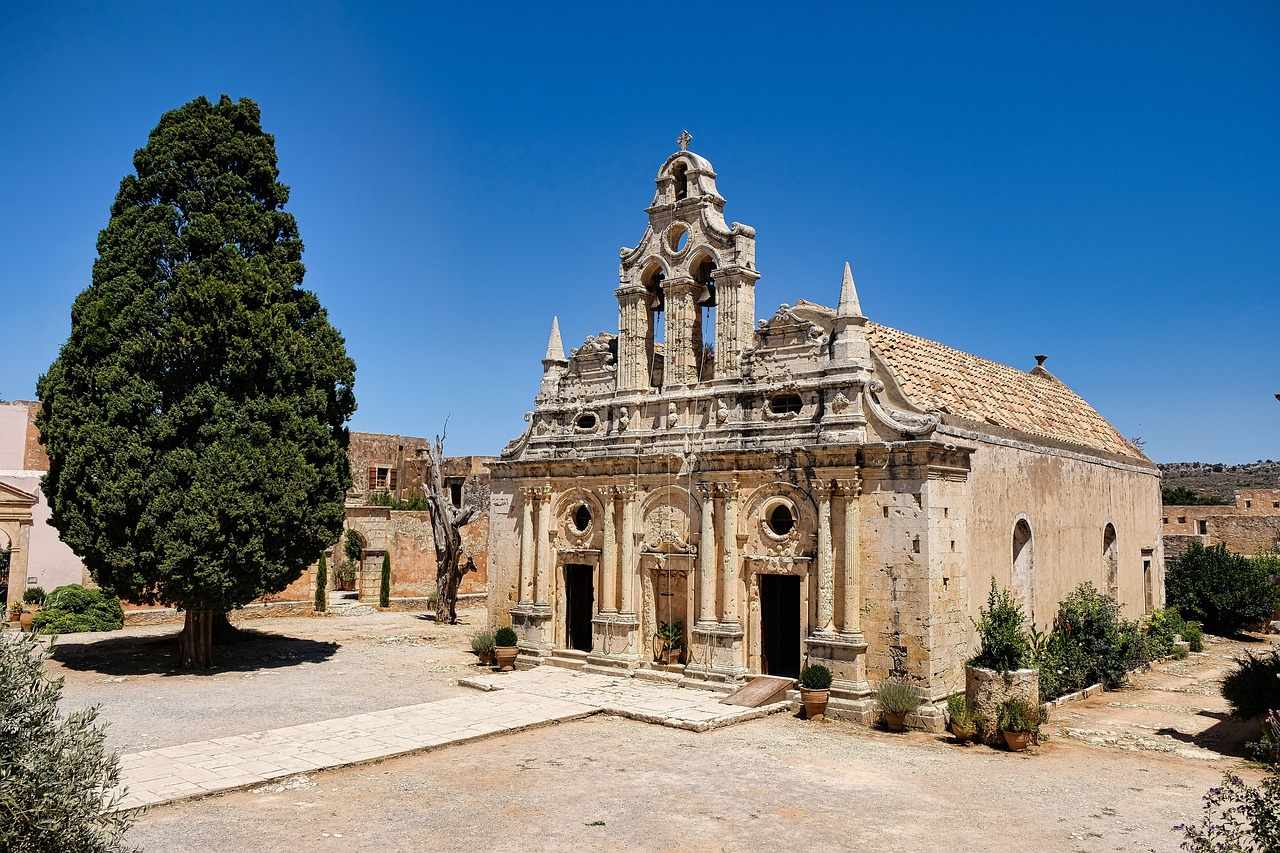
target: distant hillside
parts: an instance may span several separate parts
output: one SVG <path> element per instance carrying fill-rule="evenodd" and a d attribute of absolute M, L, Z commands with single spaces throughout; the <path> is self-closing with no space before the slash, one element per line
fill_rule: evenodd
<path fill-rule="evenodd" d="M 1207 496 L 1214 496 L 1229 502 L 1238 488 L 1280 488 L 1280 460 L 1268 460 L 1232 465 L 1217 463 L 1187 462 L 1163 463 L 1159 465 L 1163 475 L 1164 488 L 1183 487 Z"/>

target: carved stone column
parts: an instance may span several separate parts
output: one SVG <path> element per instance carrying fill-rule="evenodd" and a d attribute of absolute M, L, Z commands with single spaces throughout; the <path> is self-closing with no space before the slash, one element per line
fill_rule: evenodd
<path fill-rule="evenodd" d="M 813 627 L 813 633 L 828 634 L 833 633 L 834 615 L 834 574 L 831 520 L 831 484 L 825 481 L 818 481 L 813 484 L 813 492 L 818 504 L 817 565 L 817 608 L 816 623 Z"/>
<path fill-rule="evenodd" d="M 739 564 L 737 533 L 737 493 L 738 485 L 737 480 L 723 484 L 724 507 L 723 518 L 723 583 L 721 624 L 739 626 L 740 622 L 738 596 Z"/>
<path fill-rule="evenodd" d="M 716 486 L 711 483 L 700 483 L 698 487 L 701 498 L 701 520 L 699 546 L 699 571 L 698 575 L 699 591 L 697 625 L 707 626 L 716 624 L 715 602 L 716 566 L 715 506 Z"/>
<path fill-rule="evenodd" d="M 621 487 L 622 505 L 622 531 L 620 579 L 621 589 L 621 600 L 620 611 L 624 614 L 635 614 L 636 610 L 634 600 L 636 580 L 636 569 L 634 533 L 634 522 L 636 489 L 633 484 Z"/>
<path fill-rule="evenodd" d="M 666 314 L 666 337 L 664 351 L 664 388 L 693 384 L 698 381 L 697 371 L 700 353 L 694 354 L 695 341 L 694 328 L 699 319 L 694 297 L 699 285 L 690 276 L 669 278 L 663 285 Z"/>
<path fill-rule="evenodd" d="M 860 621 L 862 602 L 859 500 L 861 491 L 860 479 L 840 480 L 838 484 L 843 497 L 844 513 L 842 611 L 841 633 L 857 639 L 862 635 Z"/>
<path fill-rule="evenodd" d="M 637 390 L 649 387 L 649 359 L 647 349 L 650 322 L 646 291 L 642 286 L 627 285 L 615 291 L 619 304 L 619 329 L 617 385 L 619 391 Z"/>
<path fill-rule="evenodd" d="M 535 489 L 538 507 L 536 558 L 537 562 L 536 575 L 536 604 L 541 605 L 549 605 L 550 601 L 551 579 L 553 571 L 550 541 L 551 514 L 550 509 L 552 491 L 548 484 Z"/>
<path fill-rule="evenodd" d="M 519 582 L 519 604 L 532 604 L 534 600 L 535 552 L 533 505 L 537 498 L 534 490 L 524 487 L 521 491 L 522 508 L 521 513 Z"/>
<path fill-rule="evenodd" d="M 617 553 L 617 539 L 615 523 L 615 490 L 613 486 L 603 486 L 598 490 L 604 510 L 602 530 L 600 612 L 605 613 L 617 613 L 617 600 L 616 587 L 618 570 Z"/>

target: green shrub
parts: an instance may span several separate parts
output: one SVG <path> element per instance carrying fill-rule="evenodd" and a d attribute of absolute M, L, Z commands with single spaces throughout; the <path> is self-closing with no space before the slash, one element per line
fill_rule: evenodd
<path fill-rule="evenodd" d="M 948 698 L 947 706 L 950 730 L 959 740 L 968 740 L 976 734 L 977 727 L 973 710 L 964 694 L 956 694 Z"/>
<path fill-rule="evenodd" d="M 884 712 L 896 714 L 908 714 L 914 712 L 920 705 L 922 701 L 917 690 L 912 686 L 896 679 L 887 679 L 881 682 L 877 692 L 877 701 Z"/>
<path fill-rule="evenodd" d="M 1262 721 L 1259 741 L 1247 743 L 1246 748 L 1253 758 L 1261 763 L 1274 764 L 1280 763 L 1280 712 L 1274 711 L 1267 711 Z"/>
<path fill-rule="evenodd" d="M 512 647 L 516 646 L 518 642 L 518 638 L 515 632 L 512 628 L 504 626 L 498 629 L 495 633 L 494 637 L 496 646 L 501 647 Z"/>
<path fill-rule="evenodd" d="M 33 586 L 24 590 L 22 600 L 24 604 L 39 606 L 43 604 L 46 598 L 45 590 L 39 586 Z"/>
<path fill-rule="evenodd" d="M 117 757 L 106 749 L 104 727 L 96 725 L 96 707 L 61 715 L 58 710 L 63 680 L 49 678 L 43 670 L 47 647 L 29 634 L 0 642 L 0 816 L 0 851 L 74 851 L 78 853 L 114 853 L 128 849 L 122 840 L 136 813 L 115 811 L 122 795 L 113 791 L 120 780 Z"/>
<path fill-rule="evenodd" d="M 493 652 L 496 645 L 494 634 L 489 632 L 480 632 L 471 636 L 471 647 L 473 652 L 478 656 L 482 658 L 488 658 Z"/>
<path fill-rule="evenodd" d="M 123 627 L 124 613 L 118 598 L 98 589 L 89 589 L 77 584 L 72 584 L 56 588 L 46 596 L 44 607 L 34 615 L 32 623 L 34 632 L 41 634 L 67 634 L 71 633 L 118 630 Z"/>
<path fill-rule="evenodd" d="M 1170 655 L 1174 650 L 1174 643 L 1182 633 L 1186 624 L 1176 608 L 1169 607 L 1152 612 L 1149 617 L 1146 634 L 1148 653 L 1152 659 Z"/>
<path fill-rule="evenodd" d="M 1037 734 L 1043 719 L 1041 708 L 1021 698 L 1014 698 L 1005 701 L 999 707 L 997 715 L 997 725 L 1000 731 L 1016 733 L 1024 732 Z"/>
<path fill-rule="evenodd" d="M 379 595 L 379 606 L 383 608 L 389 607 L 390 602 L 391 580 L 391 566 L 389 555 L 384 553 L 381 569 L 381 573 Z"/>
<path fill-rule="evenodd" d="M 682 621 L 678 620 L 672 623 L 662 622 L 659 627 L 657 634 L 663 645 L 663 651 L 677 650 L 683 648 L 684 638 L 684 627 Z"/>
<path fill-rule="evenodd" d="M 1190 651 L 1195 652 L 1202 652 L 1204 648 L 1203 638 L 1204 634 L 1202 628 L 1198 622 L 1190 621 L 1185 621 L 1182 633 L 1183 639 L 1189 643 Z"/>
<path fill-rule="evenodd" d="M 993 577 L 986 607 L 980 611 L 980 618 L 976 624 L 979 635 L 980 645 L 979 653 L 969 662 L 973 666 L 1004 672 L 1023 668 L 1030 662 L 1031 656 L 1030 640 L 1024 627 L 1025 615 L 1008 590 L 999 589 Z"/>
<path fill-rule="evenodd" d="M 833 679 L 831 671 L 823 665 L 815 664 L 803 668 L 800 674 L 800 683 L 803 688 L 814 690 L 822 690 L 829 689 Z"/>
<path fill-rule="evenodd" d="M 1186 618 L 1197 620 L 1207 629 L 1215 633 L 1230 635 L 1241 629 L 1257 625 L 1270 617 L 1280 602 L 1280 591 L 1272 581 L 1272 575 L 1280 572 L 1280 560 L 1267 556 L 1249 559 L 1229 552 L 1223 544 L 1207 548 L 1193 542 L 1186 551 L 1168 566 L 1166 574 L 1166 598 L 1169 606 L 1174 607 Z"/>
<path fill-rule="evenodd" d="M 1224 774 L 1223 783 L 1209 790 L 1203 800 L 1203 815 L 1199 824 L 1176 826 L 1185 835 L 1181 849 L 1195 853 L 1269 853 L 1280 849 L 1280 769 L 1273 766 L 1258 786 L 1251 786 L 1233 773 Z"/>
<path fill-rule="evenodd" d="M 362 560 L 364 553 L 364 543 L 359 533 L 355 529 L 348 528 L 345 534 L 344 541 L 344 554 L 348 562 L 352 564 L 357 564 Z"/>
<path fill-rule="evenodd" d="M 1038 632 L 1032 631 L 1033 662 L 1040 674 L 1040 696 L 1045 702 L 1101 682 L 1109 690 L 1125 683 L 1130 671 L 1144 665 L 1150 658 L 1150 642 L 1138 623 L 1122 620 L 1116 602 L 1087 582 L 1074 589 L 1060 604 L 1051 631 L 1042 638 Z"/>
<path fill-rule="evenodd" d="M 1223 679 L 1221 691 L 1237 716 L 1248 719 L 1270 710 L 1280 710 L 1280 652 L 1273 652 L 1256 657 L 1251 652 L 1236 660 L 1237 667 Z"/>
<path fill-rule="evenodd" d="M 328 594 L 327 586 L 328 582 L 326 556 L 322 553 L 319 560 L 315 576 L 314 607 L 315 612 L 325 612 L 327 608 Z"/>

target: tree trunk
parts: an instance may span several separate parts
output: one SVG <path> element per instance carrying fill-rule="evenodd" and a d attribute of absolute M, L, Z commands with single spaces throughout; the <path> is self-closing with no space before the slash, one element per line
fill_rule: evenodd
<path fill-rule="evenodd" d="M 184 627 L 178 636 L 179 652 L 179 667 L 186 669 L 209 669 L 213 663 L 213 643 L 215 626 L 220 620 L 230 629 L 225 613 L 215 610 L 199 610 L 187 609 L 185 613 Z"/>
<path fill-rule="evenodd" d="M 428 445 L 430 467 L 423 484 L 431 517 L 433 537 L 437 561 L 437 598 L 436 609 L 437 621 L 443 624 L 453 624 L 457 622 L 456 605 L 458 590 L 466 570 L 459 565 L 462 552 L 460 529 L 475 518 L 477 514 L 475 506 L 453 507 L 443 474 L 444 452 L 444 436 L 437 436 L 434 443 Z"/>

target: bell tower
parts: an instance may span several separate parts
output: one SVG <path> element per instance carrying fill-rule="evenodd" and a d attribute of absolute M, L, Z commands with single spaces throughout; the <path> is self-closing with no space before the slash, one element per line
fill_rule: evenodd
<path fill-rule="evenodd" d="M 621 250 L 618 297 L 619 309 L 618 391 L 622 392 L 687 387 L 705 380 L 739 377 L 741 352 L 751 343 L 754 324 L 754 286 L 760 275 L 755 268 L 755 229 L 737 222 L 727 226 L 723 215 L 725 200 L 716 189 L 716 174 L 710 162 L 687 148 L 692 136 L 685 130 L 677 139 L 678 150 L 668 157 L 657 172 L 655 196 L 646 210 L 649 224 L 638 246 Z M 703 313 L 715 309 L 715 328 L 703 329 Z"/>

